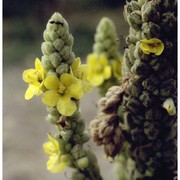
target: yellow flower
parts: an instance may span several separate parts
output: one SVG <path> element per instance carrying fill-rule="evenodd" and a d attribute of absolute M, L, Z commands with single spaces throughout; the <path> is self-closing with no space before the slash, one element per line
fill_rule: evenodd
<path fill-rule="evenodd" d="M 176 114 L 176 108 L 174 104 L 174 102 L 172 98 L 168 98 L 164 101 L 163 106 L 166 110 L 167 110 L 168 114 L 172 116 Z"/>
<path fill-rule="evenodd" d="M 111 65 L 112 65 L 113 76 L 118 79 L 122 77 L 122 57 L 121 57 L 117 60 L 113 60 Z"/>
<path fill-rule="evenodd" d="M 43 103 L 47 105 L 48 106 L 57 106 L 57 108 L 60 114 L 67 116 L 71 116 L 76 110 L 77 108 L 75 100 L 79 100 L 83 95 L 82 85 L 80 81 L 78 79 L 71 75 L 67 73 L 65 73 L 61 75 L 60 78 L 54 75 L 47 76 L 44 82 L 44 86 L 48 89 L 44 94 L 42 99 Z"/>
<path fill-rule="evenodd" d="M 53 173 L 56 173 L 64 171 L 71 162 L 71 156 L 68 154 L 62 155 L 60 149 L 59 142 L 53 137 L 49 134 L 48 135 L 49 141 L 43 144 L 43 148 L 45 152 L 49 157 L 49 159 L 47 163 L 47 169 Z"/>
<path fill-rule="evenodd" d="M 161 55 L 164 49 L 164 45 L 162 41 L 161 40 L 156 38 L 153 38 L 151 39 L 148 40 L 146 39 L 141 40 L 140 47 L 142 51 L 146 54 L 154 53 L 156 55 Z"/>
<path fill-rule="evenodd" d="M 95 86 L 99 86 L 103 84 L 104 80 L 109 79 L 111 76 L 111 67 L 108 63 L 108 60 L 106 56 L 102 54 L 101 55 L 93 54 L 89 54 L 87 58 L 87 63 L 90 69 L 89 75 L 88 75 L 87 79 Z"/>
<path fill-rule="evenodd" d="M 34 95 L 38 95 L 37 96 L 41 94 L 42 93 L 42 89 L 41 89 L 43 84 L 44 78 L 44 72 L 43 67 L 39 59 L 37 58 L 36 57 L 35 64 L 35 69 L 29 69 L 24 71 L 23 74 L 23 80 L 28 83 L 29 83 L 29 86 L 27 90 L 26 89 L 25 98 L 27 100 L 31 99 Z"/>
<path fill-rule="evenodd" d="M 77 58 L 72 64 L 70 68 L 71 70 L 71 74 L 77 78 L 81 80 L 83 90 L 85 93 L 90 92 L 91 88 L 92 90 L 92 85 L 87 79 L 89 72 L 89 68 L 87 64 L 85 64 L 81 65 L 81 59 L 79 58 Z"/>

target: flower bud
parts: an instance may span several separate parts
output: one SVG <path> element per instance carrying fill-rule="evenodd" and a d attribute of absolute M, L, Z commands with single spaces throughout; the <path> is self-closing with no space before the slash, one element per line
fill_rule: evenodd
<path fill-rule="evenodd" d="M 45 41 L 47 41 L 51 42 L 52 41 L 49 35 L 49 33 L 46 29 L 43 34 L 43 37 Z"/>
<path fill-rule="evenodd" d="M 72 160 L 72 155 L 70 154 L 64 154 L 60 156 L 60 161 L 63 162 L 68 162 L 69 165 Z"/>
<path fill-rule="evenodd" d="M 55 50 L 55 49 L 52 43 L 53 42 L 43 42 L 41 46 L 42 53 L 45 55 L 48 55 L 56 51 Z"/>
<path fill-rule="evenodd" d="M 54 124 L 59 120 L 59 116 L 55 116 L 51 114 L 49 114 L 46 116 L 46 120 L 52 124 Z"/>
<path fill-rule="evenodd" d="M 58 67 L 60 64 L 62 60 L 61 55 L 60 57 L 59 53 L 55 52 L 51 54 L 50 53 L 49 58 L 50 60 L 52 65 L 55 67 Z"/>
<path fill-rule="evenodd" d="M 72 130 L 67 130 L 59 132 L 61 133 L 61 135 L 65 141 L 67 141 L 71 138 L 73 134 Z"/>
<path fill-rule="evenodd" d="M 69 34 L 69 36 L 66 40 L 65 42 L 67 44 L 65 45 L 72 46 L 74 42 L 74 38 L 73 38 L 72 34 Z"/>
<path fill-rule="evenodd" d="M 74 172 L 72 175 L 71 179 L 74 180 L 84 180 L 85 178 L 85 177 L 82 173 L 78 172 Z"/>
<path fill-rule="evenodd" d="M 61 55 L 64 60 L 65 58 L 65 60 L 69 58 L 70 52 L 70 48 L 67 46 L 63 46 L 63 47 L 60 52 L 60 56 Z"/>
<path fill-rule="evenodd" d="M 57 51 L 58 50 L 60 52 L 64 45 L 64 41 L 61 39 L 56 39 L 53 43 L 53 44 Z"/>
<path fill-rule="evenodd" d="M 161 27 L 158 25 L 152 22 L 147 22 L 149 23 L 143 23 L 142 28 L 142 38 L 148 39 L 155 38 L 160 38 L 161 34 Z"/>
<path fill-rule="evenodd" d="M 141 6 L 147 1 L 145 0 L 138 0 L 138 4 Z"/>
<path fill-rule="evenodd" d="M 80 134 L 84 131 L 85 127 L 85 122 L 81 120 L 82 121 L 77 122 L 76 128 L 75 131 L 76 133 Z"/>
<path fill-rule="evenodd" d="M 160 18 L 159 7 L 158 1 L 154 2 L 156 1 L 150 1 L 146 3 L 142 6 L 141 10 L 142 12 L 142 21 L 145 22 L 151 22 L 149 21 L 155 22 L 159 21 Z"/>
<path fill-rule="evenodd" d="M 41 60 L 42 58 L 42 63 L 44 68 L 49 70 L 50 69 L 54 68 L 53 65 L 52 65 L 48 55 L 46 55 L 42 56 Z"/>
<path fill-rule="evenodd" d="M 49 36 L 52 42 L 56 40 L 57 38 L 58 40 L 58 36 L 59 37 L 57 33 L 53 31 L 54 32 L 49 32 Z"/>
<path fill-rule="evenodd" d="M 47 107 L 47 111 L 52 115 L 59 115 L 59 113 L 56 107 Z"/>
<path fill-rule="evenodd" d="M 72 145 L 69 143 L 65 145 L 65 150 L 68 152 L 70 152 L 72 148 Z"/>
<path fill-rule="evenodd" d="M 89 161 L 87 157 L 86 156 L 81 158 L 77 160 L 76 159 L 77 164 L 80 169 L 84 169 L 88 167 L 89 163 Z"/>
<path fill-rule="evenodd" d="M 85 131 L 81 136 L 81 142 L 84 143 L 90 140 L 91 136 L 90 136 L 89 132 Z"/>
<path fill-rule="evenodd" d="M 60 63 L 62 64 L 56 68 L 56 72 L 60 75 L 64 73 L 67 73 L 69 69 L 68 64 L 64 63 Z"/>
<path fill-rule="evenodd" d="M 135 10 L 137 11 L 133 11 L 131 14 L 127 16 L 127 20 L 130 26 L 136 30 L 140 30 L 142 25 L 141 12 L 142 11 Z"/>

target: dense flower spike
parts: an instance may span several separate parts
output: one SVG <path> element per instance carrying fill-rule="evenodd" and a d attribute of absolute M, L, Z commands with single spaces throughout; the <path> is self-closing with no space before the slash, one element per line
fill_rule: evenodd
<path fill-rule="evenodd" d="M 84 150 L 83 144 L 89 140 L 90 136 L 89 133 L 85 131 L 85 122 L 81 119 L 79 111 L 79 102 L 83 95 L 92 89 L 92 84 L 87 79 L 89 72 L 88 66 L 81 63 L 80 58 L 76 58 L 72 50 L 73 42 L 73 38 L 69 31 L 68 24 L 61 14 L 57 13 L 54 13 L 48 22 L 43 35 L 45 42 L 43 42 L 41 47 L 43 55 L 42 58 L 42 63 L 37 59 L 35 63 L 35 68 L 37 69 L 23 71 L 23 79 L 30 84 L 25 96 L 28 100 L 34 95 L 39 95 L 43 92 L 42 101 L 47 107 L 48 114 L 46 118 L 50 123 L 54 124 L 59 131 L 59 133 L 54 137 L 48 134 L 49 142 L 47 142 L 42 146 L 49 157 L 47 164 L 47 169 L 52 172 L 55 173 L 63 172 L 68 166 L 74 169 L 72 179 L 77 179 L 75 175 L 79 174 L 83 177 L 93 180 L 102 180 L 96 158 L 90 150 Z"/>
<path fill-rule="evenodd" d="M 149 0 L 151 1 L 141 0 L 132 0 L 125 5 L 124 12 L 124 16 L 130 27 L 129 35 L 126 40 L 127 44 L 127 48 L 125 49 L 123 69 L 123 74 L 125 77 L 131 75 L 131 82 L 125 91 L 124 102 L 124 116 L 125 122 L 128 126 L 126 138 L 130 145 L 129 152 L 130 156 L 135 160 L 137 170 L 139 171 L 139 175 L 135 174 L 130 178 L 134 180 L 138 179 L 167 180 L 173 179 L 176 168 L 176 160 L 177 158 L 176 153 L 177 149 L 176 138 L 177 127 L 176 122 L 176 108 L 177 104 L 176 79 L 177 55 L 176 51 L 177 45 L 177 14 L 176 10 L 177 2 L 176 0 L 171 1 Z"/>
<path fill-rule="evenodd" d="M 39 95 L 43 92 L 42 89 L 43 84 L 44 80 L 44 75 L 45 77 L 44 73 L 45 73 L 42 65 L 39 59 L 37 58 L 36 57 L 35 64 L 35 69 L 29 69 L 24 71 L 23 74 L 23 80 L 28 83 L 29 83 L 29 86 L 25 94 L 25 99 L 27 100 L 31 99 L 34 95 Z"/>
<path fill-rule="evenodd" d="M 65 161 L 71 159 L 71 163 L 68 163 L 68 166 L 74 168 L 78 172 L 90 179 L 96 179 L 100 180 L 102 179 L 99 173 L 99 170 L 96 159 L 92 161 L 90 160 L 89 151 L 84 150 L 83 144 L 89 140 L 89 134 L 85 130 L 85 126 L 84 122 L 81 118 L 79 112 L 79 101 L 82 97 L 84 93 L 88 92 L 92 89 L 92 85 L 87 79 L 89 72 L 87 65 L 82 65 L 80 58 L 76 58 L 72 51 L 73 41 L 73 37 L 69 32 L 69 28 L 67 23 L 63 17 L 59 13 L 55 13 L 48 22 L 46 28 L 44 32 L 44 38 L 45 42 L 42 43 L 42 50 L 43 54 L 42 61 L 44 67 L 48 72 L 46 77 L 44 81 L 44 86 L 46 89 L 42 98 L 43 103 L 45 103 L 48 107 L 48 111 L 49 113 L 46 119 L 58 127 L 60 133 L 56 138 L 59 144 L 61 154 L 58 160 L 53 156 L 50 157 L 48 164 L 49 169 L 53 169 L 54 163 L 58 164 L 59 162 L 61 169 L 65 168 L 67 164 L 63 163 Z M 74 172 L 72 178 L 74 178 Z"/>
<path fill-rule="evenodd" d="M 119 79 L 122 78 L 122 71 L 121 69 L 122 65 L 122 61 L 123 59 L 119 52 L 119 48 L 118 39 L 115 26 L 112 21 L 112 20 L 106 17 L 103 17 L 99 23 L 96 30 L 95 38 L 95 42 L 93 48 L 93 53 L 89 54 L 87 57 L 87 63 L 90 67 L 90 73 L 88 79 L 96 86 L 98 86 L 101 94 L 104 95 L 109 87 L 120 84 Z"/>

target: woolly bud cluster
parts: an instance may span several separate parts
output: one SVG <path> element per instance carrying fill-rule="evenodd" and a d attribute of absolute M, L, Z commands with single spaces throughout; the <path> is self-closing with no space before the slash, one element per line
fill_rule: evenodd
<path fill-rule="evenodd" d="M 100 99 L 98 103 L 99 110 L 99 114 L 98 115 L 91 123 L 91 129 L 94 142 L 98 145 L 104 145 L 104 150 L 106 155 L 111 157 L 113 158 L 118 154 L 120 153 L 123 147 L 124 138 L 122 133 L 123 129 L 123 128 L 120 123 L 120 118 L 118 115 L 118 108 L 122 101 L 122 98 L 124 89 L 118 86 L 114 86 L 110 88 L 106 94 L 106 97 Z"/>
<path fill-rule="evenodd" d="M 177 152 L 176 135 L 177 130 L 176 119 L 177 94 L 176 89 L 176 72 L 177 56 L 176 52 L 177 42 L 177 32 L 176 34 L 177 22 L 176 1 L 144 0 L 132 0 L 125 5 L 124 12 L 124 16 L 130 27 L 129 35 L 126 40 L 127 46 L 125 50 L 123 71 L 124 77 L 128 74 L 132 74 L 131 82 L 125 92 L 124 101 L 124 118 L 128 126 L 128 139 L 130 146 L 130 156 L 135 160 L 138 171 L 143 175 L 142 179 L 150 179 L 154 180 L 163 179 L 173 179 L 173 172 L 176 168 L 176 150 Z M 136 179 L 135 175 L 133 179 Z"/>
<path fill-rule="evenodd" d="M 45 42 L 42 43 L 41 47 L 43 55 L 42 57 L 42 61 L 44 68 L 48 70 L 53 69 L 59 74 L 63 73 L 68 72 L 68 66 L 72 63 L 75 58 L 75 56 L 73 52 L 72 53 L 72 48 L 74 40 L 72 35 L 69 33 L 69 29 L 68 24 L 61 14 L 55 12 L 48 22 L 46 26 L 46 30 L 44 31 L 43 35 Z"/>

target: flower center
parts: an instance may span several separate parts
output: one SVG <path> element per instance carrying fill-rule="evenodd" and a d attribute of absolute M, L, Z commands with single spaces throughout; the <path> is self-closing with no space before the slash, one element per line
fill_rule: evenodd
<path fill-rule="evenodd" d="M 95 67 L 95 71 L 98 73 L 101 73 L 103 71 L 103 67 L 99 64 L 98 63 Z"/>
<path fill-rule="evenodd" d="M 152 48 L 154 48 L 159 46 L 161 44 L 159 43 L 154 43 L 152 44 L 147 44 Z"/>
<path fill-rule="evenodd" d="M 34 76 L 37 80 L 40 84 L 42 82 L 42 78 L 39 72 L 40 71 L 36 71 L 34 74 Z"/>
<path fill-rule="evenodd" d="M 64 84 L 60 83 L 59 85 L 58 92 L 61 94 L 65 93 L 66 87 L 65 88 Z"/>

